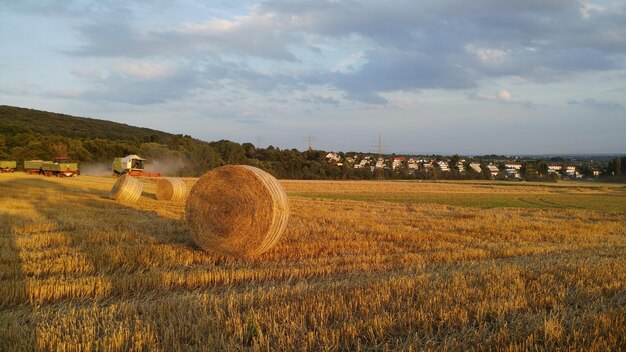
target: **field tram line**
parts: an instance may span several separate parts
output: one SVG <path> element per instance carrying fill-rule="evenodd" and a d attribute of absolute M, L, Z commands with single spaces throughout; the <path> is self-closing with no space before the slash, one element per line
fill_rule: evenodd
<path fill-rule="evenodd" d="M 255 285 L 251 286 L 246 281 L 235 284 L 231 283 L 212 287 L 200 287 L 192 289 L 183 288 L 165 289 L 157 289 L 139 292 L 135 294 L 113 295 L 101 298 L 90 299 L 86 297 L 56 300 L 52 302 L 45 302 L 33 303 L 41 308 L 50 309 L 69 305 L 73 308 L 88 308 L 93 307 L 94 303 L 103 306 L 123 304 L 125 302 L 145 302 L 146 298 L 155 301 L 169 299 L 173 296 L 206 294 L 221 297 L 226 297 L 233 294 L 240 295 L 265 291 L 271 292 L 284 290 L 284 298 L 294 302 L 299 300 L 293 296 L 295 288 L 301 291 L 296 295 L 305 296 L 319 292 L 334 291 L 338 289 L 358 289 L 370 287 L 373 283 L 406 278 L 414 278 L 429 274 L 426 270 L 418 270 L 408 269 L 400 271 L 385 271 L 362 273 L 343 273 L 331 280 L 327 277 L 318 276 L 296 277 L 290 276 L 283 279 L 275 279 L 259 281 L 254 281 Z M 0 312 L 11 310 L 24 305 L 23 303 L 0 306 Z"/>
<path fill-rule="evenodd" d="M 298 300 L 293 296 L 295 288 L 301 289 L 299 295 L 307 295 L 340 289 L 352 290 L 370 287 L 374 284 L 403 279 L 416 279 L 420 277 L 430 277 L 434 275 L 439 280 L 447 280 L 452 278 L 455 273 L 461 273 L 465 276 L 475 276 L 495 268 L 502 268 L 505 264 L 518 268 L 525 272 L 542 272 L 547 267 L 552 267 L 561 265 L 570 266 L 577 264 L 589 263 L 593 255 L 583 256 L 577 250 L 554 257 L 542 262 L 530 260 L 532 256 L 522 257 L 492 258 L 486 266 L 484 261 L 454 262 L 447 262 L 419 269 L 414 268 L 402 270 L 383 271 L 366 273 L 360 272 L 333 276 L 332 281 L 327 277 L 285 277 L 285 279 L 256 281 L 254 286 L 250 286 L 248 282 L 232 283 L 211 287 L 157 289 L 138 292 L 134 294 L 115 295 L 94 299 L 86 297 L 78 299 L 66 299 L 43 303 L 34 303 L 39 307 L 47 309 L 69 305 L 74 308 L 87 307 L 92 307 L 94 303 L 103 306 L 113 304 L 117 305 L 126 302 L 144 302 L 147 298 L 155 301 L 168 299 L 173 296 L 198 295 L 206 294 L 219 296 L 236 294 L 243 295 L 253 292 L 272 291 L 285 289 L 284 298 L 294 302 Z M 5 305 L 0 308 L 0 312 L 11 310 L 24 305 L 24 303 Z M 579 251 L 587 255 L 588 251 Z"/>
<path fill-rule="evenodd" d="M 390 275 L 381 273 L 374 275 L 363 273 L 356 275 L 349 275 L 330 281 L 323 278 L 292 278 L 288 280 L 274 281 L 265 281 L 253 286 L 245 285 L 227 285 L 216 287 L 199 288 L 191 290 L 185 289 L 161 291 L 155 290 L 139 293 L 135 295 L 114 296 L 98 299 L 83 299 L 61 300 L 44 304 L 37 304 L 38 309 L 52 310 L 61 309 L 88 309 L 93 308 L 95 304 L 100 307 L 106 307 L 111 305 L 138 304 L 145 304 L 149 302 L 168 301 L 175 297 L 195 297 L 201 295 L 216 297 L 221 300 L 228 301 L 233 295 L 240 296 L 246 296 L 251 294 L 256 296 L 254 307 L 266 307 L 275 304 L 276 299 L 286 302 L 299 302 L 301 298 L 312 294 L 327 292 L 335 292 L 339 289 L 350 290 L 367 288 L 379 282 L 399 279 L 423 277 L 426 273 L 411 271 L 395 272 Z M 14 311 L 18 309 L 28 309 L 29 305 L 17 304 L 0 306 L 0 314 L 9 311 Z M 277 287 L 277 283 L 283 284 Z"/>
<path fill-rule="evenodd" d="M 46 305 L 67 303 L 76 301 L 93 302 L 130 297 L 137 297 L 156 292 L 185 292 L 202 290 L 208 292 L 219 291 L 225 289 L 230 290 L 235 287 L 243 288 L 252 283 L 262 283 L 271 286 L 278 284 L 290 284 L 294 282 L 308 282 L 317 280 L 321 282 L 329 282 L 329 279 L 380 276 L 387 276 L 391 273 L 397 272 L 399 268 L 387 267 L 361 274 L 361 267 L 357 265 L 353 267 L 338 271 L 329 266 L 322 268 L 317 271 L 304 270 L 293 272 L 287 271 L 272 275 L 263 277 L 263 273 L 246 270 L 247 275 L 237 277 L 237 272 L 228 271 L 217 272 L 212 275 L 217 280 L 209 280 L 210 284 L 202 283 L 203 279 L 191 284 L 183 280 L 179 280 L 175 278 L 164 287 L 164 278 L 168 273 L 162 272 L 138 270 L 134 275 L 115 276 L 105 275 L 80 275 L 85 279 L 93 279 L 93 284 L 104 284 L 110 286 L 107 295 L 99 297 L 91 297 L 87 294 L 81 294 L 77 297 L 66 297 L 49 300 L 34 298 L 26 291 L 23 299 L 4 305 L 4 307 L 12 307 L 27 303 L 39 305 Z M 74 280 L 80 278 L 77 276 L 67 277 L 63 275 L 42 280 L 34 280 L 33 284 L 37 284 L 37 281 L 47 282 L 45 286 L 61 284 L 50 279 L 65 279 Z M 133 287 L 124 286 L 125 282 L 133 282 Z M 274 269 L 264 271 L 275 273 Z M 415 272 L 414 268 L 408 271 Z"/>
<path fill-rule="evenodd" d="M 551 203 L 546 201 L 541 198 L 538 198 L 539 202 L 535 202 L 525 199 L 521 197 L 518 197 L 518 200 L 524 203 L 538 206 L 540 210 L 541 209 L 548 207 L 548 208 L 557 209 L 567 209 L 567 206 L 563 206 L 555 203 Z"/>
<path fill-rule="evenodd" d="M 133 279 L 133 275 L 119 277 L 115 280 L 107 280 L 107 276 L 98 275 L 85 277 L 86 279 L 93 278 L 100 283 L 109 283 L 114 289 L 104 296 L 93 297 L 83 293 L 76 297 L 67 297 L 50 300 L 33 298 L 27 293 L 25 299 L 4 304 L 0 307 L 0 311 L 9 310 L 25 304 L 35 305 L 40 307 L 79 303 L 87 305 L 99 302 L 116 301 L 120 299 L 131 300 L 152 295 L 191 293 L 219 294 L 233 292 L 246 292 L 251 283 L 255 284 L 252 289 L 262 287 L 291 286 L 302 283 L 324 286 L 337 281 L 353 282 L 368 281 L 398 277 L 410 277 L 429 274 L 450 275 L 455 272 L 462 272 L 466 274 L 467 270 L 480 271 L 484 269 L 484 265 L 491 267 L 501 267 L 505 264 L 511 265 L 531 270 L 540 270 L 539 267 L 590 262 L 590 258 L 597 258 L 597 254 L 587 249 L 554 252 L 549 255 L 543 254 L 503 257 L 497 257 L 448 262 L 438 262 L 428 263 L 421 267 L 413 267 L 407 268 L 403 265 L 371 271 L 364 273 L 357 267 L 351 270 L 333 271 L 323 270 L 319 273 L 309 273 L 301 276 L 286 272 L 273 277 L 260 278 L 253 275 L 235 280 L 227 280 L 209 285 L 171 285 L 167 287 L 162 286 L 158 279 L 150 285 L 146 285 L 139 289 L 122 292 L 115 292 L 115 288 L 120 282 L 124 282 L 130 279 L 137 284 L 142 282 Z M 149 276 L 154 277 L 163 276 L 158 272 L 138 272 L 139 277 Z M 626 259 L 622 256 L 604 256 L 602 260 L 613 260 Z M 531 260 L 541 256 L 542 261 Z"/>
<path fill-rule="evenodd" d="M 584 207 L 578 206 L 571 204 L 567 205 L 561 204 L 543 199 L 544 198 L 539 198 L 539 200 L 548 205 L 550 205 L 554 207 L 554 208 L 565 209 L 585 209 Z"/>

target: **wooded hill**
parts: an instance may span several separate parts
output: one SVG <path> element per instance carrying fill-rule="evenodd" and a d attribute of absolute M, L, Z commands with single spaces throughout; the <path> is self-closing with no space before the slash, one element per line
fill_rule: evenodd
<path fill-rule="evenodd" d="M 137 154 L 152 161 L 158 171 L 177 176 L 197 176 L 213 168 L 227 164 L 246 164 L 259 167 L 281 178 L 323 179 L 328 178 L 346 178 L 351 179 L 370 178 L 372 174 L 330 164 L 325 161 L 325 152 L 321 151 L 300 152 L 295 149 L 283 150 L 270 146 L 266 149 L 260 149 L 249 143 L 241 144 L 225 140 L 209 142 L 199 140 L 187 135 L 172 134 L 147 128 L 141 128 L 115 122 L 2 105 L 0 109 L 0 159 L 21 161 L 32 159 L 51 159 L 56 156 L 67 155 L 84 165 L 100 163 L 110 166 L 113 158 L 132 154 Z"/>
<path fill-rule="evenodd" d="M 443 173 L 422 171 L 408 174 L 406 167 L 398 170 L 378 169 L 373 173 L 368 167 L 356 169 L 346 162 L 342 166 L 327 161 L 325 151 L 319 150 L 299 151 L 295 149 L 257 148 L 251 143 L 241 144 L 226 140 L 211 142 L 199 140 L 187 135 L 175 134 L 108 121 L 67 115 L 17 107 L 0 105 L 0 160 L 16 160 L 20 166 L 23 160 L 38 159 L 50 160 L 56 156 L 66 155 L 79 162 L 83 171 L 89 165 L 99 164 L 104 172 L 111 167 L 113 158 L 134 154 L 147 158 L 152 167 L 151 171 L 173 176 L 198 176 L 211 169 L 225 164 L 246 164 L 261 168 L 280 178 L 295 179 L 369 179 L 382 177 L 389 179 L 466 179 L 489 178 L 489 175 L 474 172 L 466 165 L 466 173 L 453 172 Z M 621 179 L 626 172 L 626 158 L 616 158 L 610 162 L 603 176 Z M 529 160 L 525 164 L 540 170 L 541 165 L 546 169 L 535 177 L 524 176 L 528 180 L 547 179 L 547 164 L 545 160 Z M 472 159 L 484 163 L 497 162 L 506 156 L 486 155 Z M 366 153 L 338 153 L 343 158 L 348 155 L 362 158 Z M 460 157 L 452 156 L 451 161 Z M 439 160 L 439 156 L 430 156 Z"/>
<path fill-rule="evenodd" d="M 172 138 L 171 134 L 147 128 L 137 127 L 111 121 L 80 117 L 37 110 L 1 105 L 0 110 L 0 133 L 5 134 L 30 133 L 46 135 L 57 135 L 79 139 L 83 138 L 141 142 L 156 140 L 161 140 L 165 141 Z"/>

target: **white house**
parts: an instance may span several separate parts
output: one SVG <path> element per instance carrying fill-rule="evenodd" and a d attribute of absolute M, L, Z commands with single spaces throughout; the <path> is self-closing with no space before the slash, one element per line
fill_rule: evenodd
<path fill-rule="evenodd" d="M 505 171 L 507 178 L 514 179 L 521 179 L 521 172 L 522 164 L 520 163 L 512 162 L 508 162 L 504 164 L 505 166 Z"/>
<path fill-rule="evenodd" d="M 366 167 L 370 165 L 370 162 L 369 157 L 365 157 L 367 158 L 361 160 L 359 163 L 354 165 L 354 168 L 358 169 Z"/>
<path fill-rule="evenodd" d="M 326 159 L 330 162 L 334 162 L 337 163 L 341 161 L 341 156 L 340 156 L 334 152 L 330 152 L 326 155 Z"/>
<path fill-rule="evenodd" d="M 465 160 L 463 159 L 459 161 L 456 166 L 457 168 L 460 173 L 464 173 L 465 171 L 465 165 L 464 167 Z"/>
<path fill-rule="evenodd" d="M 557 164 L 552 164 L 548 165 L 548 174 L 552 174 L 561 172 L 562 168 L 562 166 Z"/>
<path fill-rule="evenodd" d="M 508 162 L 504 164 L 506 169 L 510 169 L 519 170 L 517 171 L 521 170 L 522 166 L 522 164 L 520 163 L 512 162 Z"/>
<path fill-rule="evenodd" d="M 564 176 L 568 177 L 569 178 L 578 178 L 582 177 L 582 174 L 581 174 L 577 171 L 575 166 L 568 165 L 570 166 L 565 166 L 563 169 Z"/>
<path fill-rule="evenodd" d="M 486 166 L 486 169 L 489 173 L 492 179 L 496 177 L 500 171 L 494 164 L 491 163 Z"/>
<path fill-rule="evenodd" d="M 400 168 L 405 160 L 406 160 L 405 157 L 395 157 L 393 160 L 392 165 L 392 169 L 396 170 L 396 169 Z"/>
<path fill-rule="evenodd" d="M 479 173 L 481 172 L 481 168 L 479 163 L 478 163 L 473 162 L 469 164 L 470 168 L 474 170 L 475 172 Z"/>

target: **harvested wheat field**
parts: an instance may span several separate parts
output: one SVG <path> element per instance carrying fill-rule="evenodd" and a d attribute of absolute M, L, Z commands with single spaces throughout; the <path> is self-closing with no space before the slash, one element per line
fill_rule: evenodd
<path fill-rule="evenodd" d="M 626 350 L 626 187 L 591 183 L 555 184 L 505 183 L 331 182 L 281 181 L 289 197 L 290 217 L 286 231 L 276 247 L 253 259 L 235 259 L 206 253 L 193 242 L 184 223 L 184 203 L 157 201 L 155 182 L 144 180 L 143 196 L 135 203 L 126 206 L 108 198 L 115 178 L 80 176 L 69 180 L 19 174 L 0 174 L 0 351 L 138 351 L 292 350 L 299 351 L 340 350 Z M 196 181 L 187 179 L 188 188 Z"/>

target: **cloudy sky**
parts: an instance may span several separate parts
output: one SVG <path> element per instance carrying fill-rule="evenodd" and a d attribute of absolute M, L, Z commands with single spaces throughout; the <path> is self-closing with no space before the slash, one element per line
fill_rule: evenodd
<path fill-rule="evenodd" d="M 354 0 L 250 1 L 150 0 L 90 1 L 0 0 L 0 103 L 128 123 L 209 140 L 227 139 L 275 146 L 304 149 L 306 134 L 314 136 L 314 146 L 321 149 L 371 151 L 381 133 L 387 152 L 407 153 L 516 154 L 626 152 L 626 0 L 488 0 L 454 1 L 444 0 L 368 1 Z"/>

